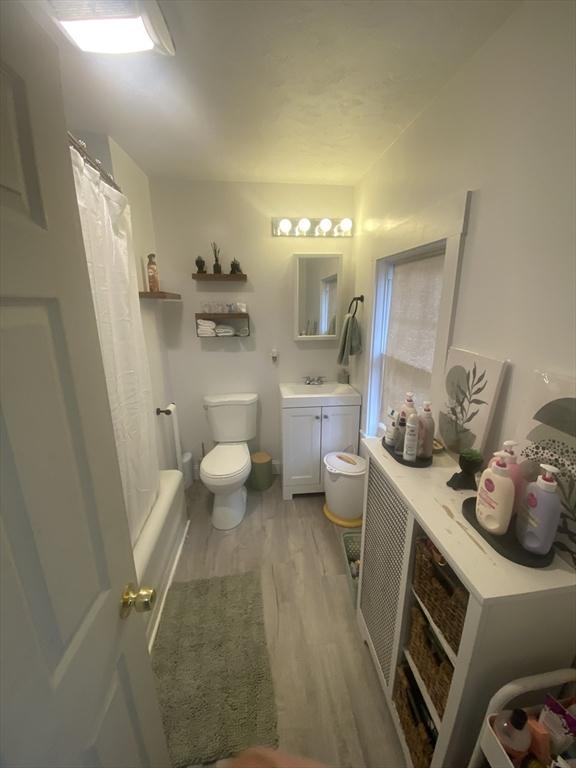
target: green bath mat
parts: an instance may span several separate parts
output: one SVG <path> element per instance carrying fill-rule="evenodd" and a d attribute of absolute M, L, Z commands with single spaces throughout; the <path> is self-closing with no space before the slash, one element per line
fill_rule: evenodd
<path fill-rule="evenodd" d="M 250 572 L 240 575 L 220 577 L 173 584 L 168 593 L 152 655 L 152 664 L 156 677 L 162 715 L 170 754 L 175 768 L 210 763 L 254 745 L 277 746 L 277 715 L 263 619 L 262 595 L 259 572 Z"/>

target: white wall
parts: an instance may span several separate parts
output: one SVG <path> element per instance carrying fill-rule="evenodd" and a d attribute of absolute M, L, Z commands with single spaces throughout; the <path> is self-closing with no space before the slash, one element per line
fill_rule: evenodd
<path fill-rule="evenodd" d="M 276 461 L 281 458 L 281 450 L 278 384 L 283 381 L 295 381 L 307 374 L 335 378 L 337 371 L 337 346 L 335 342 L 293 342 L 293 252 L 343 252 L 348 281 L 343 292 L 345 299 L 350 295 L 352 240 L 275 238 L 271 237 L 271 217 L 280 215 L 313 217 L 323 215 L 338 217 L 350 215 L 353 208 L 353 190 L 347 187 L 279 184 L 245 184 L 151 179 L 152 199 L 161 284 L 182 293 L 183 304 L 164 307 L 165 337 L 174 396 L 181 414 L 182 443 L 199 460 L 202 441 L 208 450 L 212 445 L 202 405 L 204 393 L 255 391 L 261 396 L 258 447 L 269 452 Z M 251 338 L 197 339 L 194 314 L 201 311 L 202 303 L 227 299 L 247 301 L 252 333 Z M 223 287 L 192 281 L 195 256 L 202 254 L 211 272 L 210 243 L 213 239 L 221 246 L 223 257 L 223 271 L 229 271 L 230 259 L 237 257 L 248 276 L 247 284 L 233 283 Z M 281 357 L 275 366 L 270 359 L 271 348 L 277 348 Z"/>
<path fill-rule="evenodd" d="M 139 290 L 144 290 L 144 266 L 147 261 L 147 254 L 156 252 L 156 239 L 154 229 L 148 178 L 132 159 L 111 137 L 109 143 L 113 176 L 129 201 L 131 212 L 134 252 L 139 285 Z M 167 372 L 166 354 L 162 335 L 161 308 L 162 301 L 140 300 L 143 327 L 148 355 L 155 404 L 163 408 L 172 398 Z M 160 468 L 163 469 L 176 467 L 176 462 L 172 426 L 169 417 L 159 416 L 156 422 L 156 431 Z"/>
<path fill-rule="evenodd" d="M 463 196 L 467 189 L 475 190 L 456 309 L 453 344 L 485 355 L 513 361 L 512 372 L 496 415 L 489 446 L 504 438 L 515 436 L 531 371 L 536 368 L 574 375 L 576 366 L 575 245 L 574 3 L 549 1 L 524 3 L 443 89 L 434 103 L 402 134 L 357 188 L 356 230 L 362 233 L 357 240 L 356 292 L 364 292 L 371 299 L 363 314 L 368 318 L 373 294 L 373 260 L 389 253 L 390 231 L 448 198 Z M 354 381 L 364 388 L 367 368 L 363 363 L 354 370 Z"/>

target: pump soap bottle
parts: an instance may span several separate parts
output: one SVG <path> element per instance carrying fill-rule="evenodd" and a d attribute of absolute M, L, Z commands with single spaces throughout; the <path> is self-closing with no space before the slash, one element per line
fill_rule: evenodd
<path fill-rule="evenodd" d="M 476 506 L 476 516 L 479 524 L 489 532 L 495 535 L 504 535 L 508 529 L 513 510 L 514 498 L 514 483 L 510 477 L 506 463 L 506 452 L 500 451 L 494 455 L 497 459 L 495 463 L 485 469 L 480 480 Z"/>
<path fill-rule="evenodd" d="M 560 471 L 552 465 L 540 464 L 543 472 L 536 481 L 527 485 L 524 504 L 518 514 L 516 522 L 516 535 L 523 548 L 530 552 L 541 555 L 546 555 L 552 547 L 560 520 L 562 508 L 561 501 L 557 491 L 558 485 L 554 475 Z"/>
<path fill-rule="evenodd" d="M 423 412 L 419 419 L 418 457 L 426 459 L 432 458 L 433 452 L 433 444 L 435 429 L 435 425 L 431 409 L 431 404 L 428 400 L 423 402 Z"/>
<path fill-rule="evenodd" d="M 514 450 L 518 443 L 512 440 L 504 440 L 502 449 L 506 454 L 505 459 L 510 477 L 514 483 L 515 493 L 513 512 L 516 513 L 520 511 L 524 502 L 526 483 L 520 466 L 517 462 L 517 456 Z M 497 461 L 496 454 L 490 462 L 488 466 L 492 466 Z"/>
<path fill-rule="evenodd" d="M 400 409 L 404 414 L 407 422 L 411 414 L 417 414 L 417 410 L 415 406 L 414 399 L 414 394 L 411 392 L 407 392 L 405 396 L 405 400 Z"/>

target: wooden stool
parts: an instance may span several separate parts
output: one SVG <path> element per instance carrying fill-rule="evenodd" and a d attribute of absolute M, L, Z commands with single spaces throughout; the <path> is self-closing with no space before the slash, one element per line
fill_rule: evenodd
<path fill-rule="evenodd" d="M 250 487 L 255 490 L 263 491 L 269 489 L 273 482 L 272 459 L 268 453 L 262 451 L 251 454 L 252 467 L 248 482 Z"/>

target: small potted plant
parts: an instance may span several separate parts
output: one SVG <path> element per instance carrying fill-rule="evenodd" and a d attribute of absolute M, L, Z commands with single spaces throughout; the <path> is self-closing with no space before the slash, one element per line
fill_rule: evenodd
<path fill-rule="evenodd" d="M 204 259 L 199 255 L 198 255 L 195 261 L 195 262 L 197 269 L 197 273 L 200 274 L 205 274 L 206 272 L 205 265 L 206 263 Z"/>
<path fill-rule="evenodd" d="M 222 268 L 221 264 L 219 260 L 220 254 L 220 249 L 217 245 L 215 241 L 211 243 L 212 252 L 214 257 L 213 272 L 215 274 L 222 274 Z"/>
<path fill-rule="evenodd" d="M 230 267 L 230 274 L 242 274 L 242 271 L 240 263 L 236 258 L 232 260 Z"/>
<path fill-rule="evenodd" d="M 456 490 L 477 490 L 475 475 L 481 468 L 483 463 L 483 456 L 478 450 L 471 448 L 463 450 L 459 456 L 459 465 L 462 471 L 454 474 L 446 484 Z"/>

